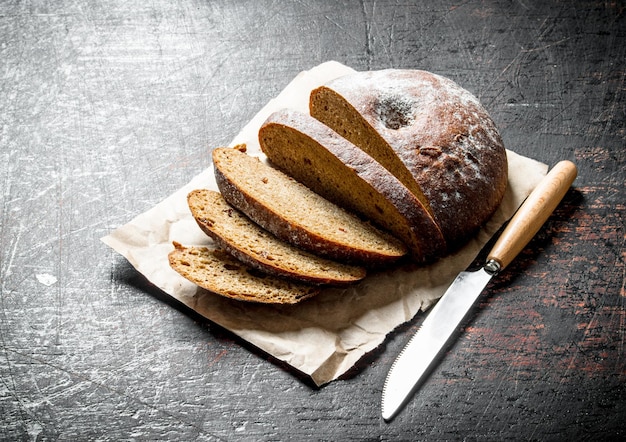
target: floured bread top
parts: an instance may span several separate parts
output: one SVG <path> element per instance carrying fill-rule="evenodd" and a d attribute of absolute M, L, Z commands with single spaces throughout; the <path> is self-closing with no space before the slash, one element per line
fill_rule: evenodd
<path fill-rule="evenodd" d="M 408 174 L 398 170 L 404 167 L 417 184 L 433 216 L 440 226 L 449 243 L 454 243 L 470 235 L 491 216 L 501 201 L 507 184 L 506 152 L 494 122 L 476 98 L 469 92 L 447 78 L 424 71 L 390 69 L 378 71 L 360 72 L 336 79 L 313 91 L 311 95 L 311 114 L 330 126 L 378 160 L 410 188 L 412 184 L 406 183 Z"/>

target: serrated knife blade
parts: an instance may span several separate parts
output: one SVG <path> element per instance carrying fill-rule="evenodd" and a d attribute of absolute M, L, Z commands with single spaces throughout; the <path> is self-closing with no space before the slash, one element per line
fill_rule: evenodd
<path fill-rule="evenodd" d="M 502 233 L 489 253 L 485 264 L 479 271 L 464 271 L 459 274 L 425 319 L 419 329 L 409 341 L 393 363 L 384 383 L 382 398 L 382 418 L 387 421 L 391 420 L 409 400 L 435 361 L 492 278 L 509 264 L 534 236 L 560 202 L 573 182 L 577 174 L 576 166 L 568 161 L 560 161 L 541 181 L 518 210 Z"/>

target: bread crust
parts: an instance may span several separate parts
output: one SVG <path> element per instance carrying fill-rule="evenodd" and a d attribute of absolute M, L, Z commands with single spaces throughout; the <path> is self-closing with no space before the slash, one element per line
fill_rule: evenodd
<path fill-rule="evenodd" d="M 488 220 L 502 201 L 507 184 L 508 169 L 505 149 L 495 124 L 487 112 L 473 95 L 449 79 L 429 72 L 417 70 L 389 69 L 378 71 L 360 72 L 336 79 L 311 92 L 310 111 L 313 116 L 336 130 L 373 156 L 413 190 L 415 186 L 407 181 L 414 180 L 426 200 L 427 205 L 451 247 L 463 242 Z"/>

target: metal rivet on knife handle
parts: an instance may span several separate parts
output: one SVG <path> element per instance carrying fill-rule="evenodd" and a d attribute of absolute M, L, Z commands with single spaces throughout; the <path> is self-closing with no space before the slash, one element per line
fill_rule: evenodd
<path fill-rule="evenodd" d="M 531 240 L 558 205 L 577 176 L 577 168 L 572 162 L 565 160 L 556 164 L 548 174 L 533 191 L 512 219 L 495 244 L 487 259 L 497 261 L 500 265 L 500 270 L 508 266 L 511 262 Z"/>

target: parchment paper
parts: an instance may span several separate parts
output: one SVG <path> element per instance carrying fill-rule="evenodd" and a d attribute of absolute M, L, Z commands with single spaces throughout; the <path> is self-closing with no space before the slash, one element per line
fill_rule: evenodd
<path fill-rule="evenodd" d="M 327 289 L 318 296 L 294 306 L 272 306 L 230 300 L 200 289 L 180 276 L 168 266 L 167 255 L 173 248 L 172 240 L 187 245 L 210 245 L 211 241 L 198 228 L 187 207 L 186 196 L 189 191 L 198 188 L 217 189 L 212 169 L 203 171 L 185 186 L 157 205 L 106 236 L 101 240 L 122 255 L 153 284 L 206 318 L 224 327 L 269 354 L 311 377 L 315 384 L 322 385 L 336 379 L 348 370 L 364 355 L 379 346 L 390 332 L 433 304 L 445 291 L 456 275 L 471 263 L 489 239 L 514 212 L 547 171 L 546 165 L 508 151 L 509 169 L 509 184 L 503 203 L 491 220 L 464 248 L 430 266 L 422 268 L 404 268 L 371 275 L 359 284 L 343 289 Z M 288 106 L 308 113 L 308 97 L 312 89 L 334 78 L 354 71 L 350 67 L 331 61 L 299 74 L 275 99 L 269 102 L 242 130 L 230 145 L 247 143 L 249 154 L 261 156 L 257 135 L 260 126 L 270 113 Z"/>

